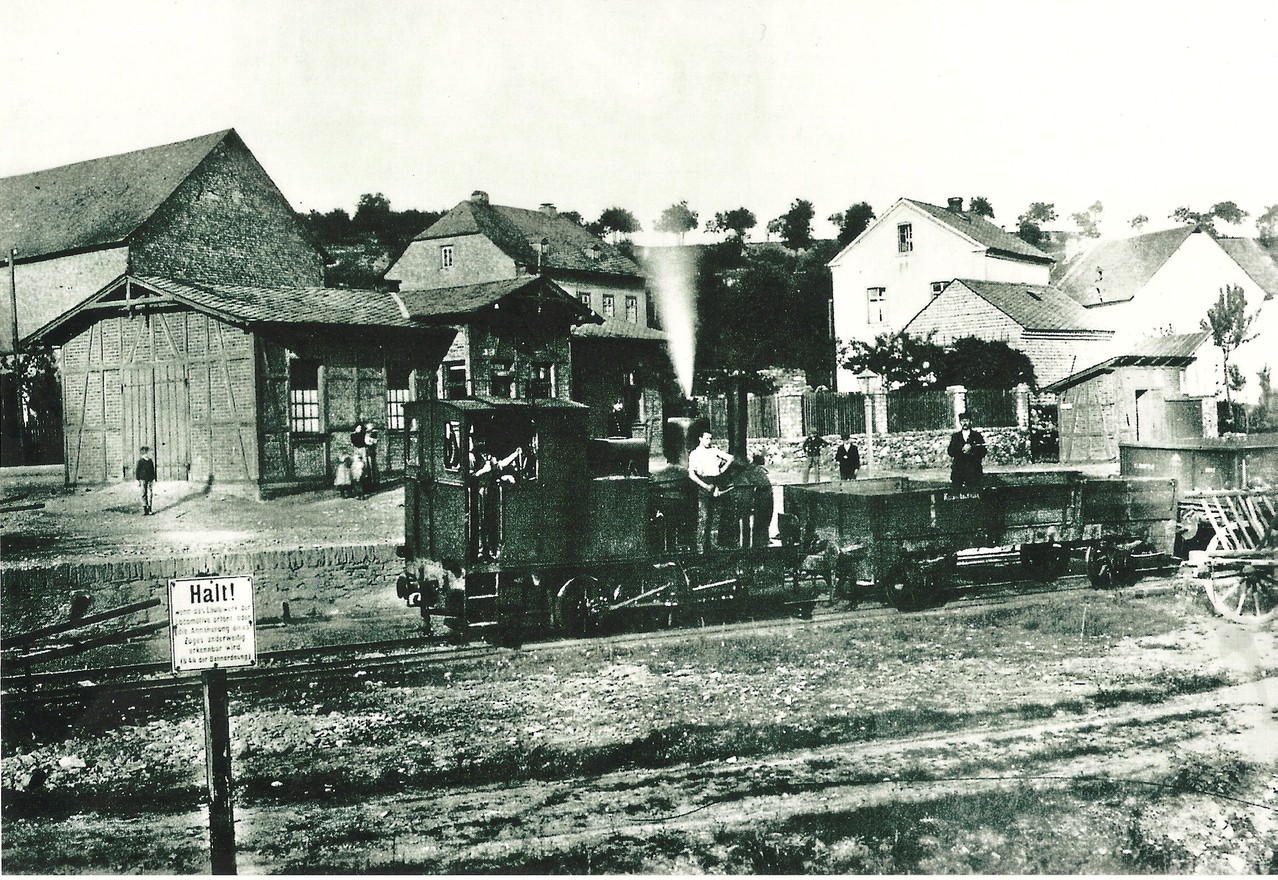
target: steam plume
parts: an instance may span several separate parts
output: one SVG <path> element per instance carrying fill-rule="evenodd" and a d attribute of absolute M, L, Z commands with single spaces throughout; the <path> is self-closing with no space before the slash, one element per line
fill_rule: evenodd
<path fill-rule="evenodd" d="M 685 397 L 691 397 L 695 356 L 695 333 L 697 321 L 695 291 L 696 266 L 695 248 L 658 248 L 651 264 L 655 270 L 653 280 L 674 371 Z"/>

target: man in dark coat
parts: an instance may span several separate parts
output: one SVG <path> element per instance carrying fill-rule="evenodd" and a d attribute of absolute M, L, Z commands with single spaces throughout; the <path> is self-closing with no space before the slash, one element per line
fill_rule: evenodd
<path fill-rule="evenodd" d="M 852 442 L 848 433 L 844 432 L 841 436 L 841 442 L 836 449 L 834 457 L 839 466 L 841 479 L 846 480 L 855 479 L 861 463 L 858 446 Z"/>
<path fill-rule="evenodd" d="M 972 427 L 972 420 L 966 411 L 959 415 L 961 429 L 952 434 L 947 451 L 952 460 L 951 476 L 952 486 L 957 492 L 965 488 L 979 489 L 982 481 L 983 473 L 982 461 L 986 453 L 985 441 L 981 433 Z"/>
<path fill-rule="evenodd" d="M 156 466 L 150 448 L 143 445 L 140 449 L 140 457 L 135 465 L 134 474 L 139 484 L 143 507 L 143 515 L 152 515 L 152 510 L 154 490 L 154 483 L 157 477 Z"/>

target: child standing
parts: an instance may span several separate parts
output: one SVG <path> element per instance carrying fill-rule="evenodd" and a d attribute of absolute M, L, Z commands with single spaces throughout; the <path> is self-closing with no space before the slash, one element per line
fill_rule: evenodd
<path fill-rule="evenodd" d="M 343 498 L 349 497 L 350 492 L 353 481 L 352 476 L 352 463 L 353 459 L 352 455 L 348 453 L 339 461 L 336 471 L 334 484 Z"/>
<path fill-rule="evenodd" d="M 140 457 L 135 466 L 135 477 L 140 485 L 143 507 L 143 515 L 152 515 L 153 489 L 156 478 L 156 468 L 151 456 L 151 449 L 147 446 L 141 446 L 140 451 Z"/>

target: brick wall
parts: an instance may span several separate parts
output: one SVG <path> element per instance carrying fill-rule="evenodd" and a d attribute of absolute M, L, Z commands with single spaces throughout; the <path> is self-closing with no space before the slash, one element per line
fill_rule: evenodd
<path fill-rule="evenodd" d="M 139 274 L 154 274 L 186 279 L 259 286 L 324 286 L 322 256 L 304 233 L 289 204 L 266 173 L 239 139 L 232 137 L 222 142 L 140 230 L 129 253 L 133 271 Z"/>
<path fill-rule="evenodd" d="M 91 598 L 90 614 L 154 598 L 162 599 L 163 604 L 128 619 L 133 623 L 167 621 L 167 586 L 169 578 L 187 578 L 211 575 L 251 575 L 254 581 L 255 611 L 259 623 L 280 619 L 284 602 L 288 602 L 293 618 L 357 616 L 405 609 L 395 592 L 395 579 L 404 568 L 391 543 L 175 558 L 67 563 L 45 568 L 5 569 L 3 631 L 6 637 L 68 620 L 72 594 L 82 592 Z"/>

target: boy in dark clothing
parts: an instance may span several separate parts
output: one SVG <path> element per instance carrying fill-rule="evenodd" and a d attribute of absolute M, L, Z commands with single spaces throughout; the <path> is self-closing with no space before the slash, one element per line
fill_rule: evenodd
<path fill-rule="evenodd" d="M 151 449 L 147 446 L 141 446 L 140 451 L 140 456 L 135 466 L 135 477 L 140 485 L 143 507 L 143 515 L 152 515 L 153 489 L 156 478 L 156 467 L 151 455 Z"/>
<path fill-rule="evenodd" d="M 803 476 L 803 482 L 808 483 L 811 472 L 815 469 L 816 482 L 821 482 L 821 450 L 830 444 L 814 430 L 803 442 L 802 451 L 806 458 L 806 463 Z"/>

